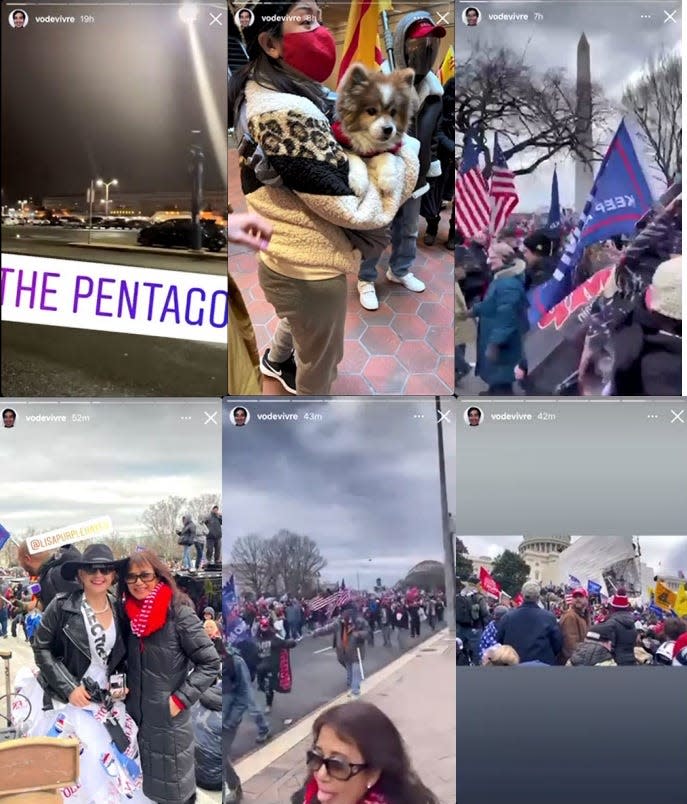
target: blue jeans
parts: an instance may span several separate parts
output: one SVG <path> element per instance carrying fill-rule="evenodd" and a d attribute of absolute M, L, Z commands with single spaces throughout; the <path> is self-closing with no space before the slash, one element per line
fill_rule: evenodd
<path fill-rule="evenodd" d="M 472 663 L 476 665 L 480 664 L 481 660 L 480 641 L 483 633 L 483 629 L 477 628 L 472 628 L 467 626 L 457 625 L 457 635 L 463 642 L 464 648 L 470 656 Z"/>
<path fill-rule="evenodd" d="M 392 249 L 389 264 L 392 274 L 399 279 L 408 274 L 412 265 L 416 258 L 418 226 L 421 198 L 409 198 L 399 209 L 391 224 L 391 243 Z M 377 264 L 380 257 L 372 257 L 361 261 L 358 277 L 360 281 L 374 282 L 377 278 Z"/>
<path fill-rule="evenodd" d="M 350 665 L 346 665 L 347 687 L 355 694 L 360 694 L 361 674 L 360 669 L 360 665 L 357 661 Z"/>
<path fill-rule="evenodd" d="M 0 611 L 0 637 L 4 637 L 7 636 L 8 630 L 7 631 L 8 621 L 8 611 L 5 605 Z"/>
<path fill-rule="evenodd" d="M 191 569 L 192 566 L 191 553 L 193 545 L 183 545 L 182 568 L 185 569 Z"/>
<path fill-rule="evenodd" d="M 268 734 L 270 728 L 266 718 L 262 710 L 257 703 L 248 668 L 245 662 L 238 662 L 242 676 L 244 692 L 237 697 L 240 699 L 243 711 L 247 711 L 250 717 L 254 719 L 260 735 Z"/>

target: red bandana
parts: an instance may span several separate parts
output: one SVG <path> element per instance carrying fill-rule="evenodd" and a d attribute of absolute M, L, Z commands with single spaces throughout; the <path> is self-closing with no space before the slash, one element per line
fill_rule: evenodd
<path fill-rule="evenodd" d="M 343 131 L 340 121 L 335 121 L 332 125 L 332 133 L 339 144 L 346 148 L 351 148 L 351 142 L 350 140 Z M 384 150 L 380 150 L 360 155 L 366 158 L 370 158 L 388 151 Z M 399 152 L 402 146 L 402 143 L 398 143 L 387 152 L 395 154 Z"/>
<path fill-rule="evenodd" d="M 374 788 L 365 792 L 365 796 L 356 803 L 358 804 L 389 804 L 388 800 L 382 794 L 375 792 Z M 318 787 L 315 778 L 311 777 L 306 787 L 304 804 L 316 804 L 318 800 L 317 795 Z"/>
<path fill-rule="evenodd" d="M 151 593 L 142 600 L 138 600 L 127 593 L 124 606 L 128 618 L 129 618 L 132 632 L 139 637 L 146 637 L 159 630 L 165 625 L 172 596 L 172 590 L 167 584 L 160 582 Z"/>

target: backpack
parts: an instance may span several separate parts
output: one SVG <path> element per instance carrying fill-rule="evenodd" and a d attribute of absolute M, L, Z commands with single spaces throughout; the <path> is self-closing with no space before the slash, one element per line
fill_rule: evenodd
<path fill-rule="evenodd" d="M 456 599 L 456 624 L 468 627 L 473 627 L 475 623 L 479 622 L 481 618 L 480 603 L 480 597 L 473 592 L 468 595 L 458 595 Z"/>

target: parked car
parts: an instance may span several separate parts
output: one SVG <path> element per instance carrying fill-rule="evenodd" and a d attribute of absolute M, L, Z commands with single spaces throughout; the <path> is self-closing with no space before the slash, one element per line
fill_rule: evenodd
<path fill-rule="evenodd" d="M 85 226 L 85 220 L 77 216 L 69 215 L 67 216 L 62 216 L 57 219 L 57 224 L 63 227 L 70 228 L 81 228 Z"/>
<path fill-rule="evenodd" d="M 192 220 L 188 218 L 176 218 L 145 227 L 139 233 L 137 241 L 140 246 L 160 246 L 170 248 L 183 248 L 190 249 L 192 245 Z M 201 220 L 202 247 L 213 252 L 219 252 L 227 247 L 227 238 L 225 232 L 213 221 Z"/>

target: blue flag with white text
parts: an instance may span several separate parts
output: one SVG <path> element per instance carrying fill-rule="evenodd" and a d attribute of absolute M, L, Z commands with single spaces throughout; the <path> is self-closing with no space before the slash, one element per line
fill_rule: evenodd
<path fill-rule="evenodd" d="M 250 631 L 247 624 L 240 615 L 239 610 L 239 604 L 237 592 L 233 573 L 222 589 L 222 607 L 225 635 L 225 639 L 231 644 L 235 645 L 250 637 Z"/>
<path fill-rule="evenodd" d="M 530 305 L 528 313 L 531 326 L 535 326 L 542 316 L 572 292 L 575 269 L 585 248 L 597 242 L 619 235 L 630 235 L 634 233 L 636 223 L 653 206 L 653 198 L 640 155 L 624 121 L 622 121 L 609 146 L 598 172 L 588 199 L 575 228 L 569 235 L 565 248 L 552 278 L 529 292 Z"/>
<path fill-rule="evenodd" d="M 600 594 L 602 589 L 601 584 L 590 580 L 588 580 L 587 587 L 588 594 L 592 595 L 596 595 Z"/>

